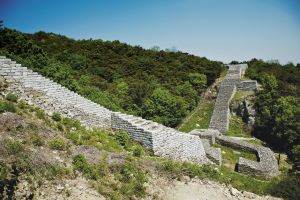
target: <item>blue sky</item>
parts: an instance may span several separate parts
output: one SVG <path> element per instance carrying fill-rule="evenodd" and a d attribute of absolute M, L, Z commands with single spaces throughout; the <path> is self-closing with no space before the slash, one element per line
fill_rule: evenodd
<path fill-rule="evenodd" d="M 220 61 L 227 62 L 234 60 L 248 60 L 255 57 L 266 60 L 277 59 L 282 63 L 286 63 L 290 61 L 300 63 L 300 0 L 0 0 L 0 19 L 4 20 L 5 26 L 25 32 L 32 33 L 40 30 L 62 34 L 76 39 L 89 38 L 98 38 L 106 40 L 119 40 L 134 45 L 138 45 L 147 48 L 157 45 L 163 49 L 175 46 L 178 50 Z"/>

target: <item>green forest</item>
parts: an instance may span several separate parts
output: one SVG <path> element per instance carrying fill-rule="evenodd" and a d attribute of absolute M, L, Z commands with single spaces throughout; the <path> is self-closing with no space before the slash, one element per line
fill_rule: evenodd
<path fill-rule="evenodd" d="M 76 40 L 60 35 L 52 33 L 38 32 L 34 34 L 27 34 L 19 32 L 15 30 L 5 28 L 0 30 L 0 54 L 8 57 L 27 67 L 36 71 L 78 93 L 106 107 L 115 111 L 120 111 L 136 115 L 162 123 L 167 126 L 174 127 L 179 124 L 186 115 L 195 108 L 198 103 L 200 94 L 219 77 L 224 68 L 221 62 L 211 61 L 203 57 L 199 57 L 181 52 L 159 51 L 152 49 L 147 50 L 137 46 L 133 46 L 117 41 L 104 41 L 100 39 Z"/>
<path fill-rule="evenodd" d="M 253 135 L 265 141 L 274 149 L 280 152 L 286 152 L 289 158 L 294 163 L 293 167 L 296 169 L 300 169 L 300 64 L 294 65 L 293 64 L 281 65 L 277 63 L 269 63 L 254 59 L 248 63 L 249 67 L 246 72 L 246 75 L 251 78 L 258 80 L 261 84 L 264 90 L 258 91 L 255 103 L 255 109 L 257 113 L 255 128 L 253 131 Z"/>

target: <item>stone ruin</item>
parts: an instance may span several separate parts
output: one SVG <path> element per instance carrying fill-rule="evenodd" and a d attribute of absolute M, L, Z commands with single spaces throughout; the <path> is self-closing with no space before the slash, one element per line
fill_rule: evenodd
<path fill-rule="evenodd" d="M 173 160 L 187 161 L 202 164 L 208 163 L 209 161 L 206 156 L 206 154 L 201 140 L 197 136 L 180 132 L 172 128 L 166 127 L 153 121 L 147 120 L 138 117 L 115 112 L 117 113 L 112 113 L 112 129 L 122 130 L 126 131 L 130 137 L 139 142 L 144 146 L 153 151 L 154 155 L 160 156 L 167 157 Z"/>
<path fill-rule="evenodd" d="M 153 151 L 154 155 L 166 157 L 173 160 L 193 162 L 201 164 L 210 163 L 215 163 L 220 165 L 222 161 L 221 150 L 210 145 L 217 143 L 238 149 L 242 149 L 256 153 L 258 160 L 257 162 L 241 158 L 239 160 L 238 167 L 238 171 L 244 173 L 254 173 L 254 174 L 268 177 L 275 176 L 279 173 L 277 162 L 271 150 L 264 147 L 260 147 L 241 141 L 237 141 L 221 134 L 228 130 L 228 124 L 230 116 L 229 107 L 229 102 L 237 89 L 256 89 L 256 81 L 241 81 L 241 77 L 247 65 L 229 66 L 229 71 L 221 85 L 213 115 L 209 129 L 203 131 L 195 130 L 189 134 L 180 132 L 152 121 L 133 116 L 111 111 L 81 96 L 25 67 L 0 55 L 0 81 L 5 81 L 9 83 L 7 90 L 16 94 L 27 102 L 43 109 L 50 115 L 54 112 L 58 112 L 64 116 L 79 120 L 81 123 L 90 128 L 95 127 L 107 129 L 123 130 L 127 132 L 131 138 L 140 143 L 145 147 Z"/>
<path fill-rule="evenodd" d="M 237 171 L 242 173 L 249 174 L 253 174 L 270 178 L 279 175 L 279 171 L 276 159 L 273 152 L 268 148 L 252 144 L 235 138 L 229 137 L 223 135 L 217 130 L 212 129 L 202 130 L 197 130 L 197 129 L 190 132 L 190 134 L 199 136 L 202 139 L 207 157 L 212 161 L 218 165 L 221 165 L 222 162 L 221 149 L 210 146 L 214 144 L 218 144 L 229 147 L 233 149 L 245 151 L 253 153 L 256 155 L 257 161 L 251 160 L 241 157 L 239 159 L 237 165 Z"/>
<path fill-rule="evenodd" d="M 247 64 L 240 64 L 236 65 L 229 65 L 229 68 L 228 73 L 223 80 L 219 89 L 218 94 L 209 127 L 210 129 L 214 129 L 218 130 L 222 133 L 225 134 L 228 130 L 229 126 L 230 112 L 229 106 L 230 102 L 234 95 L 237 89 L 240 90 L 256 90 L 257 88 L 257 83 L 255 80 L 251 80 L 243 81 L 241 79 L 242 75 L 244 74 L 247 67 Z"/>

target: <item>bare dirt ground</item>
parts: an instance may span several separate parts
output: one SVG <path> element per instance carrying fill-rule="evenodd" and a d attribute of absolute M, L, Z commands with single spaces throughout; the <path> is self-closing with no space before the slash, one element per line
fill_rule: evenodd
<path fill-rule="evenodd" d="M 216 182 L 205 180 L 199 180 L 198 178 L 190 179 L 188 177 L 184 177 L 180 180 L 173 180 L 169 181 L 162 177 L 155 177 L 151 182 L 148 188 L 148 192 L 152 195 L 145 199 L 174 200 L 251 200 L 278 200 L 281 198 L 277 198 L 268 196 L 259 196 L 255 194 L 248 192 L 242 192 L 230 186 L 226 186 L 225 184 L 221 184 Z"/>

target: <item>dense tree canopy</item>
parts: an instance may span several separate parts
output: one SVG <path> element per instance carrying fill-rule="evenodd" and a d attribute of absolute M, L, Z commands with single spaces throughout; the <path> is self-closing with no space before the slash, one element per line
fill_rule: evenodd
<path fill-rule="evenodd" d="M 246 73 L 249 76 L 258 80 L 262 84 L 263 90 L 258 93 L 255 104 L 257 114 L 256 123 L 254 134 L 270 144 L 274 148 L 281 151 L 287 152 L 290 159 L 294 162 L 294 166 L 296 169 L 300 169 L 300 98 L 300 68 L 291 64 L 283 66 L 277 63 L 267 63 L 257 60 L 253 60 L 250 65 Z"/>
<path fill-rule="evenodd" d="M 199 98 L 199 94 L 219 76 L 223 69 L 221 62 L 210 61 L 202 56 L 202 58 L 178 51 L 160 51 L 158 47 L 148 50 L 142 48 L 138 46 L 131 46 L 118 41 L 88 40 L 74 40 L 61 35 L 50 33 L 40 32 L 33 34 L 26 34 L 10 29 L 5 28 L 0 30 L 0 54 L 5 55 L 30 68 L 50 78 L 92 100 L 110 109 L 129 113 L 142 116 L 174 127 L 180 122 L 183 117 L 197 105 Z"/>

